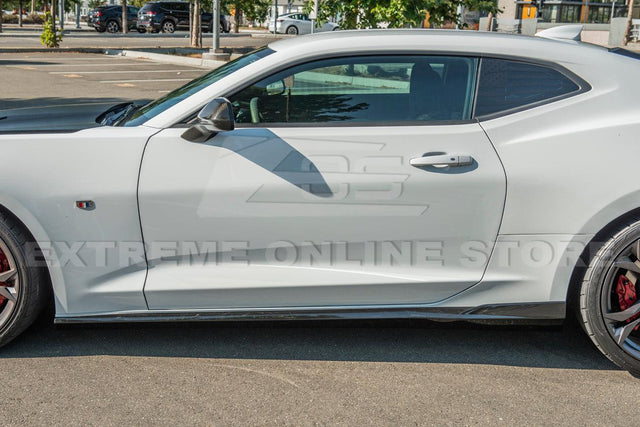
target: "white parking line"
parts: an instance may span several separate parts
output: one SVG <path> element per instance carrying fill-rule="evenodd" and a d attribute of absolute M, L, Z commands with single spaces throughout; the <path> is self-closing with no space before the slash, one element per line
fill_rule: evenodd
<path fill-rule="evenodd" d="M 78 70 L 70 71 L 65 71 L 49 72 L 49 74 L 55 74 L 53 75 L 62 74 L 74 73 L 77 74 L 116 74 L 139 73 L 170 73 L 175 72 L 179 73 L 188 72 L 193 72 L 202 73 L 207 71 L 201 70 L 194 69 L 190 70 L 129 70 L 107 71 L 76 71 Z"/>
<path fill-rule="evenodd" d="M 186 81 L 190 81 L 193 79 L 153 79 L 149 80 L 114 80 L 100 81 L 100 83 L 130 83 L 151 82 L 173 82 Z"/>

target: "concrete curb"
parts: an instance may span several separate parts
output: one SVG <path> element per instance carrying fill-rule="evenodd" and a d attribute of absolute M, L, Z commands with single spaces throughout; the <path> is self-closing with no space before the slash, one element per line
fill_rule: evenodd
<path fill-rule="evenodd" d="M 27 47 L 22 48 L 0 48 L 0 53 L 58 53 L 62 52 L 73 53 L 105 53 L 106 48 L 67 48 L 63 47 L 59 48 L 33 47 L 35 48 Z"/>
<path fill-rule="evenodd" d="M 173 60 L 180 61 L 180 64 L 188 65 L 182 59 L 188 59 L 200 61 L 200 58 L 190 58 L 178 55 L 176 53 L 196 54 L 207 53 L 210 49 L 204 49 L 184 47 L 143 48 L 137 51 L 121 47 L 64 47 L 56 48 L 34 47 L 19 47 L 17 48 L 0 48 L 0 53 L 58 53 L 62 52 L 67 53 L 93 53 L 115 55 L 119 55 L 126 51 L 134 52 L 140 56 L 150 55 L 153 54 L 164 60 Z M 252 48 L 234 48 L 230 49 L 222 49 L 234 59 L 254 49 Z M 206 65 L 207 69 L 210 66 Z"/>
<path fill-rule="evenodd" d="M 226 61 L 210 60 L 205 59 L 163 54 L 142 51 L 126 50 L 105 50 L 104 53 L 108 55 L 117 55 L 141 59 L 146 59 L 157 62 L 175 65 L 180 65 L 197 67 L 210 69 L 214 69 L 226 64 Z"/>

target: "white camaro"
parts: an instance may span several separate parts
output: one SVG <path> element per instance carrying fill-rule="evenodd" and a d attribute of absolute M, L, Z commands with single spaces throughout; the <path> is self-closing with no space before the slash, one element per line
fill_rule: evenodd
<path fill-rule="evenodd" d="M 120 106 L 99 117 L 104 126 L 72 132 L 0 134 L 0 345 L 24 331 L 47 301 L 55 301 L 57 323 L 179 320 L 414 317 L 445 320 L 528 321 L 559 319 L 574 311 L 590 337 L 607 356 L 624 368 L 640 374 L 640 288 L 640 199 L 636 155 L 640 156 L 639 57 L 623 50 L 609 50 L 572 41 L 460 31 L 385 30 L 331 33 L 276 42 L 226 65 L 143 107 Z"/>

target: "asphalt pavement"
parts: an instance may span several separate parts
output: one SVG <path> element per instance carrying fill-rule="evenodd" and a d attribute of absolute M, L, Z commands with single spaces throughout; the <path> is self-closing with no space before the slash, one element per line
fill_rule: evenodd
<path fill-rule="evenodd" d="M 97 103 L 115 103 L 137 100 L 152 100 L 210 71 L 206 69 L 179 65 L 164 64 L 136 58 L 99 54 L 55 53 L 22 53 L 8 54 L 0 54 L 0 69 L 1 81 L 0 110 L 58 105 Z"/>
<path fill-rule="evenodd" d="M 633 425 L 638 413 L 640 382 L 605 359 L 573 324 L 563 327 L 490 327 L 458 323 L 450 324 L 410 321 L 174 324 L 55 327 L 43 321 L 0 351 L 1 425 L 443 425 Z M 55 105 L 154 98 L 208 71 L 102 54 L 0 54 L 0 109 Z"/>

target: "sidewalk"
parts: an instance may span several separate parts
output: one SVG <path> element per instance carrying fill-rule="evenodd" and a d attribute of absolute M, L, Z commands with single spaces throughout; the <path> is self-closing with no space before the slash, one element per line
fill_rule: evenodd
<path fill-rule="evenodd" d="M 9 34 L 14 36 L 25 35 L 30 36 L 36 33 L 39 35 L 42 31 L 42 24 L 25 24 L 21 27 L 17 24 L 11 24 L 3 23 L 0 35 Z M 65 34 L 70 33 L 82 33 L 97 34 L 94 28 L 89 26 L 86 22 L 80 22 L 80 28 L 76 27 L 75 21 L 65 21 L 64 28 Z M 272 35 L 268 30 L 260 29 L 251 30 L 242 28 L 238 33 L 233 32 L 220 34 L 223 37 L 246 37 Z M 144 33 L 150 36 L 166 37 L 170 37 L 184 32 L 182 31 L 171 34 L 165 33 Z M 108 34 L 103 33 L 102 36 L 113 36 L 122 35 L 122 33 Z M 136 33 L 134 29 L 128 33 Z"/>

